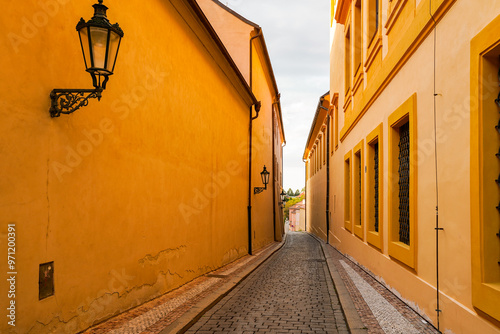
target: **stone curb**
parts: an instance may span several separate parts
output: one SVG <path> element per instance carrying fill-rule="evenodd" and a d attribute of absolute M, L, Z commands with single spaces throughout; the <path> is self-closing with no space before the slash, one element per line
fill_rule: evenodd
<path fill-rule="evenodd" d="M 351 333 L 356 334 L 364 334 L 368 333 L 368 330 L 362 321 L 356 309 L 353 301 L 333 261 L 331 256 L 329 256 L 329 251 L 326 247 L 332 247 L 316 236 L 311 233 L 307 233 L 317 240 L 321 245 L 327 264 L 330 275 L 332 279 L 343 311 L 346 319 L 347 324 Z"/>
<path fill-rule="evenodd" d="M 228 294 L 243 280 L 247 277 L 275 253 L 282 248 L 286 240 L 286 235 L 285 235 L 282 242 L 265 250 L 261 254 L 255 255 L 258 259 L 253 263 L 243 268 L 242 271 L 232 277 L 230 281 L 226 283 L 221 287 L 199 302 L 168 326 L 163 329 L 159 334 L 166 334 L 175 333 L 180 334 L 185 332 L 203 316 L 207 312 Z"/>

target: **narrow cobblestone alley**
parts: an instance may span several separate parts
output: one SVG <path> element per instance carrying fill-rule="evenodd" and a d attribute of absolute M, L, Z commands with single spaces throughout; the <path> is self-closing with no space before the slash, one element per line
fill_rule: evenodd
<path fill-rule="evenodd" d="M 325 257 L 318 242 L 308 234 L 290 232 L 283 248 L 260 267 L 187 331 L 187 333 L 216 333 L 221 332 L 258 333 L 348 333 L 346 323 L 326 265 Z"/>

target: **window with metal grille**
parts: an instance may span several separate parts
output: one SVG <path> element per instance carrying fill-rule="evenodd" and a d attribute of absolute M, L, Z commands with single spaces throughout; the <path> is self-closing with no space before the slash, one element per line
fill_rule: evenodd
<path fill-rule="evenodd" d="M 372 42 L 376 35 L 378 31 L 380 25 L 379 18 L 379 0 L 369 0 L 368 3 L 368 15 L 366 19 L 365 20 L 365 24 L 367 24 L 367 35 L 369 44 Z"/>
<path fill-rule="evenodd" d="M 351 211 L 351 168 L 352 152 L 348 152 L 344 157 L 344 226 L 346 230 L 352 232 Z"/>
<path fill-rule="evenodd" d="M 500 38 L 498 34 L 500 30 L 500 17 L 497 17 L 472 39 L 470 45 L 471 62 L 470 66 L 471 72 L 475 77 L 470 77 L 471 93 L 470 114 L 472 127 L 470 145 L 471 172 L 470 187 L 471 214 L 470 227 L 472 237 L 471 250 L 472 288 L 472 305 L 500 322 L 500 308 L 498 307 L 500 298 L 500 181 L 499 171 L 500 153 L 499 149 L 500 143 L 500 124 L 499 120 L 500 104 L 499 84 L 500 80 Z"/>
<path fill-rule="evenodd" d="M 350 160 L 348 160 L 347 159 L 345 169 L 346 167 L 345 178 L 345 197 L 346 209 L 345 216 L 347 221 L 350 220 L 350 216 L 351 204 L 350 200 L 351 194 L 351 184 L 350 169 L 351 171 L 350 164 Z"/>
<path fill-rule="evenodd" d="M 357 224 L 360 225 L 362 224 L 362 183 L 361 179 L 362 175 L 361 170 L 361 159 L 359 155 L 358 158 L 358 195 L 358 209 L 357 207 L 358 215 L 358 220 Z"/>
<path fill-rule="evenodd" d="M 352 74 L 351 65 L 352 64 L 351 57 L 351 31 L 350 26 L 346 26 L 345 37 L 345 89 L 345 93 L 346 97 L 350 94 L 351 84 L 351 72 Z M 344 112 L 346 111 L 345 109 Z"/>
<path fill-rule="evenodd" d="M 354 226 L 354 234 L 361 239 L 365 240 L 364 221 L 364 203 L 363 205 L 364 196 L 363 192 L 364 186 L 363 172 L 364 168 L 363 156 L 364 146 L 364 140 L 360 140 L 362 141 L 356 145 L 353 150 L 353 163 L 352 167 L 353 187 L 352 200 L 353 210 L 354 210 L 352 219 Z"/>
<path fill-rule="evenodd" d="M 374 189 L 375 187 L 374 194 L 374 228 L 376 232 L 379 232 L 379 146 L 378 141 L 377 143 L 373 145 L 374 151 Z"/>
<path fill-rule="evenodd" d="M 410 140 L 409 121 L 399 128 L 400 139 L 398 144 L 399 150 L 399 170 L 398 168 L 399 184 L 399 241 L 407 245 L 410 245 L 410 202 L 409 198 L 410 194 Z"/>

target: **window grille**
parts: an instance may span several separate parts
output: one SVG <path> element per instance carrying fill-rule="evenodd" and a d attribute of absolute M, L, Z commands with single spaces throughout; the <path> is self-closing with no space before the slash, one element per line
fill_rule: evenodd
<path fill-rule="evenodd" d="M 406 123 L 399 128 L 400 139 L 398 144 L 399 148 L 399 171 L 398 169 L 399 177 L 399 241 L 407 245 L 410 245 L 410 206 L 409 208 L 410 203 L 409 199 L 410 193 L 410 174 L 409 176 L 410 168 L 410 140 L 409 123 Z"/>
<path fill-rule="evenodd" d="M 361 155 L 359 155 L 358 158 L 358 204 L 358 223 L 356 224 L 361 225 L 362 223 L 361 209 L 362 207 L 362 191 L 361 176 L 362 178 L 361 169 Z"/>
<path fill-rule="evenodd" d="M 379 232 L 379 146 L 377 142 L 374 146 L 374 179 L 375 177 L 374 184 L 375 192 L 374 205 L 375 221 L 374 219 L 375 224 L 374 227 L 376 232 Z"/>

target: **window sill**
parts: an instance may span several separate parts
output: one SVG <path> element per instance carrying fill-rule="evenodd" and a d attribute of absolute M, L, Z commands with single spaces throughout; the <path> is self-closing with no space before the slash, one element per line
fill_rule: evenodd
<path fill-rule="evenodd" d="M 382 235 L 380 232 L 372 231 L 368 231 L 367 234 L 367 242 L 371 245 L 380 250 L 382 250 Z"/>
<path fill-rule="evenodd" d="M 364 74 L 362 71 L 358 71 L 358 72 L 354 79 L 353 92 L 353 93 L 355 96 L 358 90 L 361 86 L 364 80 Z"/>
<path fill-rule="evenodd" d="M 347 113 L 349 110 L 349 106 L 350 108 L 352 98 L 351 94 L 351 90 L 349 87 L 348 89 L 345 96 L 345 102 L 343 108 L 344 113 Z"/>
<path fill-rule="evenodd" d="M 388 13 L 388 17 L 387 22 L 385 26 L 387 30 L 387 35 L 393 27 L 401 13 L 404 8 L 404 7 L 407 2 L 407 0 L 393 0 L 389 8 Z"/>
<path fill-rule="evenodd" d="M 364 240 L 363 229 L 363 225 L 354 225 L 354 234 L 362 240 Z"/>
<path fill-rule="evenodd" d="M 365 72 L 368 72 L 375 59 L 377 54 L 382 50 L 382 38 L 381 29 L 379 28 L 367 49 L 367 56 L 364 66 L 365 64 Z"/>
<path fill-rule="evenodd" d="M 345 229 L 351 233 L 352 233 L 352 223 L 349 221 L 345 221 L 344 226 Z"/>
<path fill-rule="evenodd" d="M 490 316 L 498 320 L 500 319 L 500 309 L 498 306 L 498 302 L 500 299 L 500 283 L 481 283 L 474 279 L 473 278 L 472 293 L 472 302 L 475 307 L 484 312 Z"/>
<path fill-rule="evenodd" d="M 416 263 L 415 258 L 414 247 L 405 244 L 401 242 L 395 242 L 393 241 L 389 243 L 389 256 L 397 260 L 411 268 L 414 269 L 416 268 L 415 263 Z"/>

